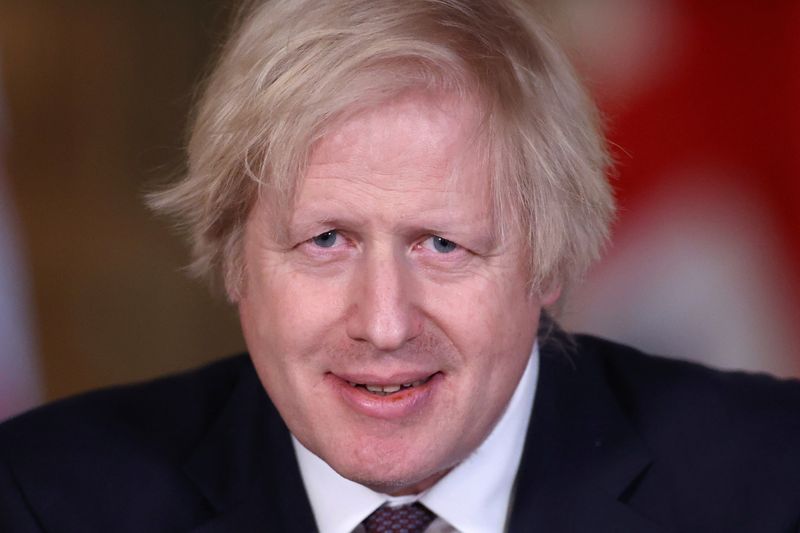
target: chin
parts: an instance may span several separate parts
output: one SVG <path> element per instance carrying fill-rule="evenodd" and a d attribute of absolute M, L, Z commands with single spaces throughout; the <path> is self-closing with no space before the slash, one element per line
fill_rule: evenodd
<path fill-rule="evenodd" d="M 350 480 L 368 487 L 377 492 L 393 495 L 416 494 L 429 488 L 450 471 L 461 460 L 439 461 L 431 463 L 418 461 L 422 458 L 430 458 L 436 456 L 434 452 L 408 449 L 378 452 L 379 447 L 359 447 L 357 452 L 344 457 L 322 458 L 341 475 Z"/>
<path fill-rule="evenodd" d="M 439 472 L 421 474 L 409 472 L 404 475 L 400 473 L 393 473 L 389 475 L 385 472 L 366 471 L 362 468 L 357 471 L 340 471 L 339 474 L 348 479 L 365 486 L 376 492 L 397 496 L 411 494 L 416 494 L 429 488 L 445 475 L 452 467 Z"/>

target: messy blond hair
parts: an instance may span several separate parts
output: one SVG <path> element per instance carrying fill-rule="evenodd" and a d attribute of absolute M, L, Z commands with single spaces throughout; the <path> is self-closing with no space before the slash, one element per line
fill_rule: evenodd
<path fill-rule="evenodd" d="M 220 274 L 232 299 L 236 298 L 245 273 L 241 255 L 244 226 L 258 193 L 275 205 L 289 209 L 311 149 L 337 119 L 412 89 L 448 91 L 460 97 L 476 95 L 483 109 L 480 130 L 488 149 L 494 207 L 504 225 L 515 225 L 528 240 L 531 289 L 539 291 L 570 283 L 581 276 L 605 243 L 615 204 L 606 178 L 607 156 L 596 111 L 566 60 L 523 0 L 268 0 L 246 8 L 210 76 L 194 117 L 188 149 L 188 172 L 180 181 L 150 198 L 152 207 L 178 216 L 190 236 L 195 274 Z"/>

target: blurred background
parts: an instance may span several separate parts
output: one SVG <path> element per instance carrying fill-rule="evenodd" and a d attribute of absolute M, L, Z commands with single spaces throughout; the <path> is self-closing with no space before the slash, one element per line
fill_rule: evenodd
<path fill-rule="evenodd" d="M 157 218 L 144 207 L 142 195 L 181 171 L 186 124 L 195 89 L 228 23 L 230 4 L 217 0 L 0 0 L 0 419 L 40 403 L 92 388 L 151 378 L 244 350 L 234 310 L 183 273 L 189 254 L 168 220 Z M 569 328 L 601 334 L 650 350 L 725 368 L 764 370 L 783 376 L 800 376 L 800 129 L 800 3 L 794 1 L 602 0 L 541 0 L 558 36 L 565 43 L 605 115 L 617 165 L 613 180 L 620 204 L 614 244 L 583 285 L 570 295 L 562 320 Z"/>

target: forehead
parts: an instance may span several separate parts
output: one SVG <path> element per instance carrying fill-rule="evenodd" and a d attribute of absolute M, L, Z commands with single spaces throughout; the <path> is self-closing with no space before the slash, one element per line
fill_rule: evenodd
<path fill-rule="evenodd" d="M 443 149 L 457 149 L 462 145 L 475 142 L 479 109 L 472 98 L 463 98 L 448 92 L 407 91 L 390 99 L 363 109 L 355 109 L 343 114 L 340 119 L 333 122 L 312 151 L 312 159 L 324 158 L 342 149 L 351 149 L 356 145 L 362 148 L 388 141 L 396 145 L 395 155 L 400 157 L 409 149 L 435 148 L 439 153 Z"/>
<path fill-rule="evenodd" d="M 299 184 L 299 208 L 310 189 L 336 187 L 336 182 L 348 181 L 347 185 L 391 193 L 410 192 L 446 193 L 452 197 L 467 194 L 489 207 L 489 174 L 481 137 L 478 133 L 479 109 L 473 99 L 459 98 L 448 93 L 410 92 L 366 109 L 355 112 L 336 122 L 312 149 L 304 177 Z"/>

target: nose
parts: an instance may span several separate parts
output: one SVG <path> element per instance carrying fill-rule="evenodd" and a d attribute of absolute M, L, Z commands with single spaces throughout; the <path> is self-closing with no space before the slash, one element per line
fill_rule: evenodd
<path fill-rule="evenodd" d="M 347 333 L 351 339 L 368 342 L 381 351 L 393 351 L 399 349 L 407 342 L 420 334 L 422 327 L 422 315 L 416 301 L 415 285 L 410 266 L 403 257 L 397 257 L 391 250 L 375 251 L 370 254 L 366 253 L 352 279 L 350 295 L 351 300 L 347 325 Z"/>

